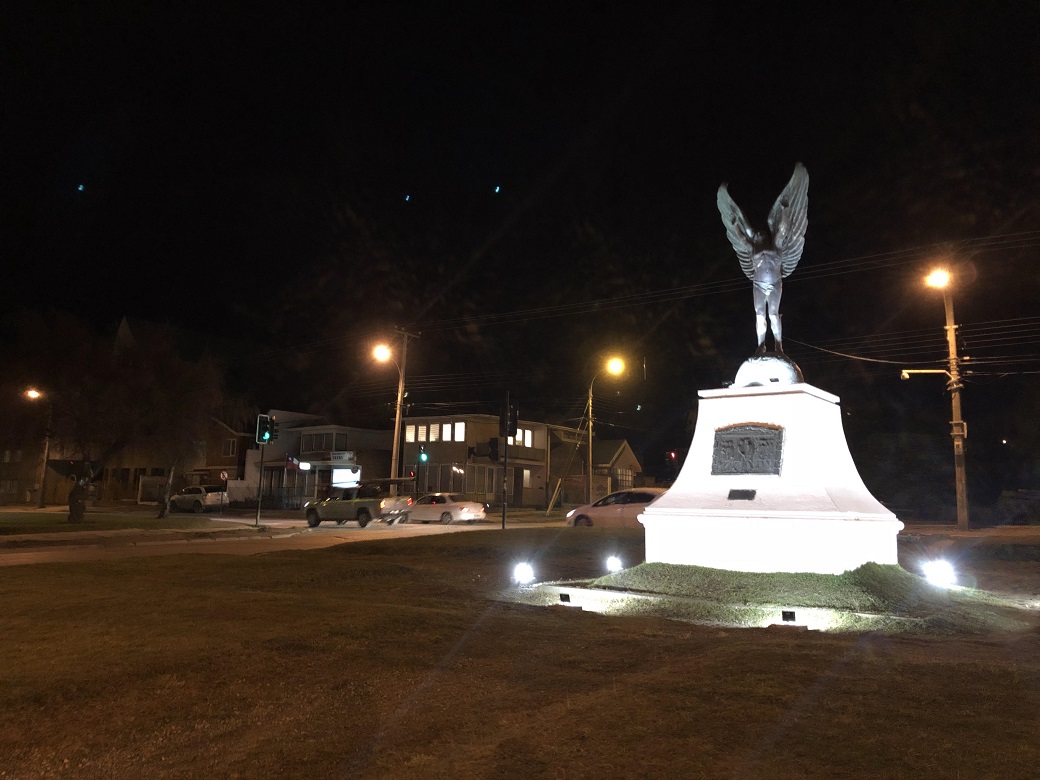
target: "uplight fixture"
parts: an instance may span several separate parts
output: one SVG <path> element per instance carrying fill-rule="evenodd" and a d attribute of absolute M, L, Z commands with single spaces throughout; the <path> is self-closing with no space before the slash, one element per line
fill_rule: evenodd
<path fill-rule="evenodd" d="M 956 573 L 951 563 L 944 559 L 934 559 L 926 562 L 922 565 L 922 569 L 925 576 L 929 583 L 936 587 L 943 588 L 948 588 L 956 585 L 957 581 Z"/>
<path fill-rule="evenodd" d="M 532 566 L 526 562 L 521 562 L 516 565 L 513 572 L 513 578 L 516 583 L 520 585 L 525 585 L 531 583 L 534 579 L 534 572 Z"/>

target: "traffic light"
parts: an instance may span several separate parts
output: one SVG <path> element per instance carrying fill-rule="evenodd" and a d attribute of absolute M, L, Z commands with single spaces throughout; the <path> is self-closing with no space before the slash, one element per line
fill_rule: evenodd
<path fill-rule="evenodd" d="M 421 463 L 427 463 L 429 459 L 429 455 L 426 450 L 426 446 L 422 443 L 419 448 L 418 461 Z"/>
<path fill-rule="evenodd" d="M 500 417 L 500 437 L 513 437 L 517 435 L 518 421 L 518 405 L 514 403 L 508 403 L 503 405 Z"/>
<path fill-rule="evenodd" d="M 279 423 L 272 418 L 269 423 L 269 441 L 273 441 L 278 439 L 279 433 Z"/>
<path fill-rule="evenodd" d="M 499 438 L 491 438 L 489 441 L 489 448 L 488 457 L 493 462 L 499 462 L 500 457 L 499 452 Z"/>
<path fill-rule="evenodd" d="M 267 444 L 272 438 L 271 419 L 268 415 L 261 414 L 257 416 L 256 432 L 255 439 L 258 444 Z"/>

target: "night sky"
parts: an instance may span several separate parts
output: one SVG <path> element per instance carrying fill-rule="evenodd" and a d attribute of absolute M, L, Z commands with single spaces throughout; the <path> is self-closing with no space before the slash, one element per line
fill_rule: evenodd
<path fill-rule="evenodd" d="M 408 351 L 412 412 L 490 411 L 507 388 L 533 419 L 575 420 L 598 357 L 620 348 L 634 369 L 623 383 L 603 387 L 603 421 L 638 444 L 647 466 L 663 451 L 688 445 L 686 419 L 697 390 L 727 381 L 755 346 L 751 297 L 715 208 L 715 191 L 723 180 L 753 223 L 760 224 L 799 160 L 809 169 L 809 226 L 802 264 L 784 286 L 785 345 L 810 382 L 842 397 L 847 414 L 864 416 L 863 431 L 930 431 L 948 447 L 948 403 L 940 379 L 899 382 L 897 365 L 856 359 L 866 357 L 942 367 L 942 302 L 919 283 L 933 259 L 945 255 L 957 274 L 956 307 L 965 349 L 987 359 L 964 394 L 977 459 L 1009 431 L 1037 439 L 1036 424 L 1009 413 L 1040 398 L 1040 311 L 1040 7 L 1035 3 L 716 4 L 697 11 L 683 4 L 497 2 L 480 4 L 379 2 L 317 13 L 289 4 L 210 4 L 197 10 L 148 3 L 66 4 L 19 9 L 5 38 L 2 202 L 5 267 L 3 310 L 70 310 L 100 329 L 112 329 L 123 315 L 176 325 L 233 347 L 228 380 L 261 406 L 326 412 L 347 423 L 384 424 L 396 379 L 368 359 L 371 342 L 395 324 L 423 332 Z"/>

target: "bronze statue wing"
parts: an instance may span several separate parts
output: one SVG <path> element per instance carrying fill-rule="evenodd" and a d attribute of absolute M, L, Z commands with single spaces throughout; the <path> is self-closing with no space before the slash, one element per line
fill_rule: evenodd
<path fill-rule="evenodd" d="M 743 213 L 726 190 L 728 185 L 724 183 L 719 188 L 717 196 L 717 205 L 727 232 L 727 236 L 737 255 L 742 272 L 750 279 L 754 280 L 754 271 L 752 259 L 754 247 L 753 242 L 754 233 Z"/>
<path fill-rule="evenodd" d="M 803 252 L 805 232 L 807 228 L 808 184 L 808 174 L 802 163 L 797 163 L 792 177 L 770 211 L 767 223 L 772 234 L 774 246 L 781 259 L 782 267 L 782 278 L 787 278 L 795 269 Z"/>

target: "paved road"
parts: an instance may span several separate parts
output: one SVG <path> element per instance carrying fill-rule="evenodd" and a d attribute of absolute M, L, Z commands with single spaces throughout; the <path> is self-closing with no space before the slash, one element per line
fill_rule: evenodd
<path fill-rule="evenodd" d="M 412 525 L 396 526 L 372 525 L 364 529 L 353 526 L 329 526 L 310 529 L 301 521 L 273 521 L 264 523 L 269 532 L 224 538 L 191 538 L 150 541 L 147 536 L 111 534 L 72 544 L 0 550 L 0 566 L 61 562 L 73 562 L 184 554 L 217 554 L 250 555 L 287 550 L 301 550 L 316 549 L 340 544 L 378 539 L 403 538 L 495 528 L 492 524 L 460 525 Z"/>

